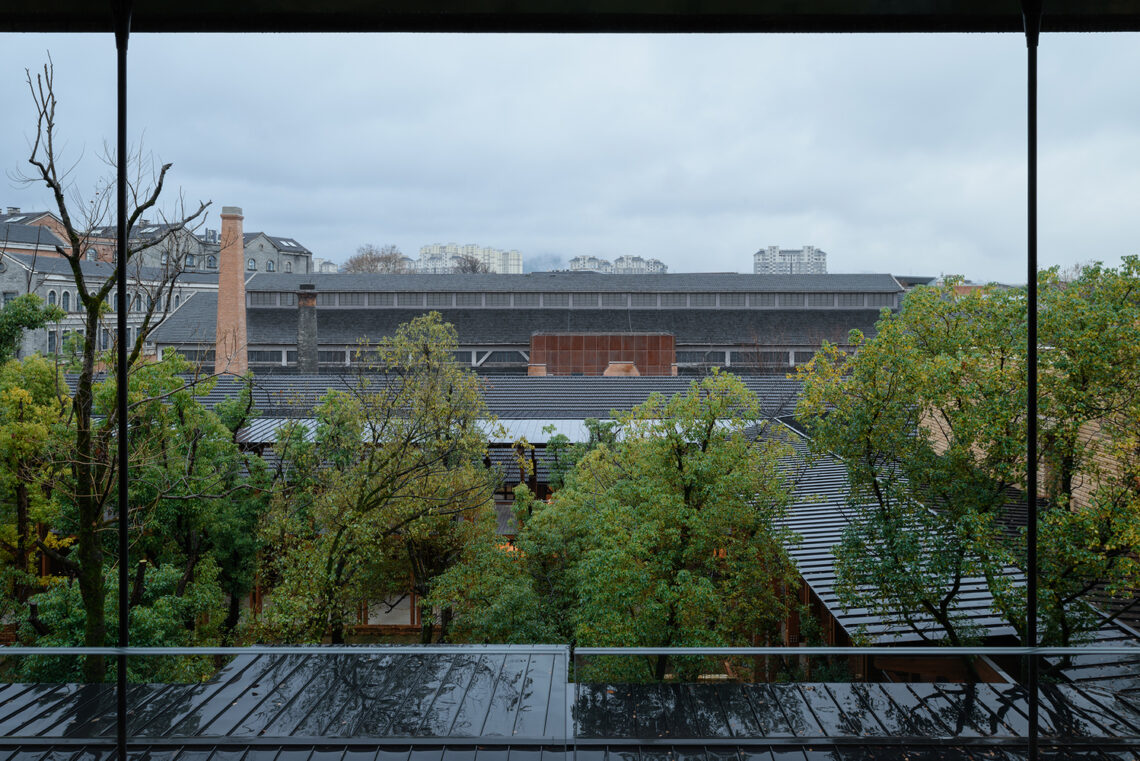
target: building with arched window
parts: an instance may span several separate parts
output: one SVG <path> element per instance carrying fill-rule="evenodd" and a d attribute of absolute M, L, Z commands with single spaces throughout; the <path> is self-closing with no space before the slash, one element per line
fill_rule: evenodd
<path fill-rule="evenodd" d="M 62 349 L 65 335 L 85 331 L 85 316 L 77 291 L 70 263 L 63 257 L 0 252 L 0 289 L 7 300 L 29 289 L 43 298 L 47 304 L 61 307 L 64 314 L 58 322 L 40 329 L 26 331 L 17 356 L 23 357 L 37 353 L 52 354 Z M 172 288 L 161 287 L 165 277 L 171 274 L 160 267 L 138 267 L 128 284 L 130 294 L 128 324 L 131 330 L 138 331 L 147 313 L 142 308 L 145 302 L 157 303 L 160 291 L 164 296 L 161 303 L 171 305 L 170 315 L 186 304 L 189 295 L 201 292 L 217 292 L 217 274 L 183 272 L 178 275 Z M 88 289 L 98 288 L 113 272 L 114 268 L 110 263 L 83 260 L 80 264 Z M 109 342 L 116 329 L 116 294 L 112 290 L 107 300 L 108 312 L 100 319 L 100 347 Z M 151 325 L 160 324 L 170 316 L 157 313 L 151 319 Z M 109 336 L 105 342 L 102 337 L 104 331 Z"/>

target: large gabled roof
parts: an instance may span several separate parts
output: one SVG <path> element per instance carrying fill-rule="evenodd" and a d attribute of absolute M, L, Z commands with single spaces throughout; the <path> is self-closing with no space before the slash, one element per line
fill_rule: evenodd
<path fill-rule="evenodd" d="M 695 309 L 615 309 L 527 308 L 495 309 L 458 307 L 438 309 L 445 320 L 456 328 L 461 345 L 528 345 L 533 334 L 566 332 L 591 333 L 647 332 L 673 334 L 678 346 L 725 345 L 761 349 L 769 345 L 818 345 L 821 340 L 845 344 L 852 328 L 873 337 L 879 313 L 876 309 L 718 309 L 714 311 Z M 318 340 L 320 344 L 355 347 L 362 338 L 374 342 L 394 334 L 399 326 L 431 310 L 391 308 L 318 309 Z M 171 345 L 213 342 L 216 318 L 216 293 L 198 293 L 161 328 L 152 334 L 154 342 Z M 247 309 L 246 318 L 249 345 L 293 345 L 297 341 L 298 310 L 294 308 L 258 308 Z"/>
<path fill-rule="evenodd" d="M 654 392 L 668 396 L 688 391 L 694 378 L 663 376 L 618 377 L 586 376 L 504 376 L 486 375 L 479 378 L 488 412 L 498 417 L 516 420 L 583 420 L 587 418 L 608 418 L 614 410 L 627 410 L 642 403 Z M 351 373 L 342 374 L 254 376 L 252 390 L 254 407 L 266 418 L 308 418 L 321 397 L 331 390 L 354 392 L 362 378 L 373 384 L 377 378 Z M 758 396 L 765 416 L 790 415 L 798 396 L 800 385 L 797 380 L 771 376 L 739 376 L 740 381 Z M 230 376 L 222 376 L 202 386 L 201 402 L 210 409 L 223 400 L 235 398 L 243 389 L 243 380 Z M 269 430 L 263 426 L 250 433 L 250 441 L 268 442 Z"/>
<path fill-rule="evenodd" d="M 0 220 L 0 245 L 7 243 L 16 243 L 29 244 L 50 247 L 63 247 L 67 244 L 47 227 L 42 225 L 34 225 Z"/>
<path fill-rule="evenodd" d="M 59 256 L 33 256 L 29 254 L 5 253 L 4 257 L 12 260 L 20 266 L 40 274 L 61 275 L 69 278 L 73 274 L 69 260 Z M 84 277 L 97 280 L 109 277 L 114 273 L 115 265 L 111 263 L 84 260 L 79 263 Z M 154 267 L 129 265 L 128 275 L 129 281 L 158 282 L 163 276 L 163 269 Z M 217 284 L 217 274 L 190 272 L 183 272 L 177 276 L 177 282 L 185 284 Z"/>
<path fill-rule="evenodd" d="M 412 274 L 402 275 L 373 273 L 329 274 L 258 273 L 249 280 L 246 290 L 270 292 L 297 291 L 302 283 L 315 285 L 319 292 L 486 292 L 531 293 L 555 292 L 680 293 L 709 292 L 719 293 L 838 292 L 865 293 L 900 293 L 903 289 L 890 274 L 761 275 L 732 273 L 686 273 L 627 275 L 602 274 L 593 272 L 538 272 L 518 275 L 498 274 Z"/>
<path fill-rule="evenodd" d="M 245 232 L 243 235 L 243 242 L 246 246 L 252 241 L 259 237 L 264 237 L 278 250 L 286 253 L 303 254 L 311 254 L 312 252 L 304 246 L 292 238 L 277 236 L 273 236 L 263 232 Z"/>

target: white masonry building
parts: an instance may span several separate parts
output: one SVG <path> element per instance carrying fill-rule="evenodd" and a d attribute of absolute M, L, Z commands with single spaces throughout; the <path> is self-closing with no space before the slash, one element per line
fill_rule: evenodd
<path fill-rule="evenodd" d="M 425 245 L 420 248 L 419 258 L 415 263 L 415 272 L 422 274 L 449 274 L 456 270 L 457 261 L 461 258 L 471 258 L 486 266 L 487 272 L 498 274 L 522 274 L 523 270 L 521 253 L 517 250 L 502 250 L 470 244 L 461 245 L 450 243 Z"/>
<path fill-rule="evenodd" d="M 754 274 L 827 274 L 826 252 L 811 246 L 805 246 L 801 249 L 782 249 L 778 246 L 769 246 L 754 253 Z"/>

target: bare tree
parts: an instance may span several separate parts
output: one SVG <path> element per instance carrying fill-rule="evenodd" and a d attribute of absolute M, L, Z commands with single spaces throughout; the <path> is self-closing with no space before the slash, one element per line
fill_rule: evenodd
<path fill-rule="evenodd" d="M 468 255 L 461 255 L 453 259 L 453 272 L 460 274 L 477 274 L 490 272 L 488 265 L 476 257 Z"/>
<path fill-rule="evenodd" d="M 356 254 L 347 260 L 341 271 L 347 273 L 366 273 L 409 274 L 412 270 L 407 259 L 396 245 L 388 244 L 378 248 L 372 244 L 366 244 L 359 247 Z"/>
<path fill-rule="evenodd" d="M 114 502 L 118 464 L 112 455 L 118 416 L 124 412 L 113 406 L 102 420 L 93 419 L 93 389 L 101 318 L 117 288 L 130 286 L 120 282 L 114 270 L 104 279 L 89 279 L 82 265 L 89 247 L 107 241 L 100 233 L 112 219 L 113 181 L 100 185 L 86 204 L 67 197 L 72 188 L 68 168 L 62 168 L 56 120 L 57 101 L 53 87 L 54 70 L 50 60 L 39 73 L 25 73 L 36 111 L 37 125 L 28 160 L 31 170 L 19 178 L 29 184 L 43 182 L 51 192 L 66 234 L 65 246 L 56 250 L 70 265 L 83 324 L 79 371 L 71 407 L 75 422 L 75 445 L 70 464 L 77 514 L 75 551 L 66 555 L 40 541 L 38 548 L 78 578 L 85 614 L 84 645 L 97 648 L 106 645 L 103 530 L 116 519 L 108 504 Z M 170 265 L 148 283 L 147 293 L 141 293 L 137 282 L 135 295 L 142 317 L 135 339 L 127 346 L 116 346 L 115 351 L 127 351 L 129 368 L 139 363 L 148 333 L 165 317 L 169 306 L 169 297 L 181 268 Z M 128 232 L 147 213 L 155 214 L 171 163 L 158 167 L 140 151 L 133 158 L 133 175 L 128 182 Z M 176 235 L 202 220 L 210 202 L 201 202 L 190 212 L 180 198 L 162 234 L 143 239 L 133 238 L 125 251 L 118 251 L 137 272 L 142 252 L 177 239 Z M 105 676 L 106 662 L 102 656 L 89 656 L 84 663 L 84 678 L 98 682 Z"/>

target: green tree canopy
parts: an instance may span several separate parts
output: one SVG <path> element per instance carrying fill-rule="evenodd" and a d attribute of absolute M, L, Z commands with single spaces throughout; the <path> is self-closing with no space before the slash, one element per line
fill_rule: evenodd
<path fill-rule="evenodd" d="M 577 645 L 638 646 L 709 646 L 744 645 L 774 637 L 786 617 L 788 598 L 782 591 L 795 575 L 784 546 L 793 538 L 778 524 L 790 496 L 778 459 L 788 451 L 773 431 L 769 436 L 756 399 L 736 377 L 716 373 L 692 385 L 688 392 L 668 399 L 655 395 L 634 410 L 618 415 L 617 435 L 601 437 L 579 460 L 550 504 L 533 503 L 525 487 L 517 490 L 516 515 L 522 523 L 514 547 L 506 546 L 485 523 L 481 541 L 471 541 L 461 563 L 444 574 L 435 588 L 435 603 L 456 607 L 456 637 L 476 641 L 567 641 Z M 670 664 L 665 657 L 628 664 L 627 678 L 663 677 Z"/>
<path fill-rule="evenodd" d="M 867 608 L 926 637 L 957 644 L 981 634 L 958 607 L 966 578 L 985 577 L 999 611 L 1018 632 L 1024 632 L 1025 590 L 1010 569 L 1025 569 L 1024 532 L 1011 527 L 1010 502 L 1026 480 L 1026 299 L 1024 289 L 993 288 L 958 294 L 952 281 L 939 288 L 920 288 L 908 295 L 899 314 L 883 313 L 872 341 L 854 335 L 854 357 L 828 345 L 798 374 L 805 384 L 797 413 L 811 431 L 815 448 L 840 455 L 848 467 L 853 522 L 837 548 L 839 592 L 846 606 Z M 1101 580 L 1118 593 L 1137 580 L 1135 560 L 1137 510 L 1134 451 L 1140 358 L 1132 333 L 1140 315 L 1136 259 L 1128 259 L 1121 270 L 1087 267 L 1073 283 L 1062 283 L 1053 269 L 1040 276 L 1039 446 L 1044 508 L 1039 539 L 1042 641 L 1068 645 L 1103 621 L 1084 597 Z"/>
<path fill-rule="evenodd" d="M 454 363 L 455 331 L 435 312 L 402 325 L 394 336 L 374 346 L 362 346 L 358 358 L 368 363 L 351 392 L 330 391 L 316 408 L 317 426 L 311 442 L 298 428 L 284 431 L 278 446 L 291 481 L 281 492 L 262 534 L 272 544 L 265 575 L 273 584 L 271 599 L 262 620 L 262 637 L 290 641 L 319 641 L 330 627 L 334 642 L 343 640 L 346 624 L 361 602 L 405 594 L 413 584 L 424 593 L 431 578 L 457 554 L 461 520 L 489 507 L 492 483 L 483 461 L 487 447 L 483 424 L 488 417 L 476 375 Z M 431 634 L 431 608 L 425 610 L 425 637 Z"/>
<path fill-rule="evenodd" d="M 26 294 L 7 301 L 0 310 L 0 365 L 16 356 L 23 339 L 24 331 L 38 329 L 64 316 L 62 309 L 54 305 L 44 305 L 41 298 L 34 294 Z"/>

